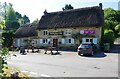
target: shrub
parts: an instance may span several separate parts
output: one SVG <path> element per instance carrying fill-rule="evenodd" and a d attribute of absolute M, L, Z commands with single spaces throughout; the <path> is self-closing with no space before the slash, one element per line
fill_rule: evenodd
<path fill-rule="evenodd" d="M 111 48 L 114 43 L 115 38 L 114 33 L 112 30 L 105 30 L 103 36 L 103 43 L 110 43 L 110 46 Z"/>

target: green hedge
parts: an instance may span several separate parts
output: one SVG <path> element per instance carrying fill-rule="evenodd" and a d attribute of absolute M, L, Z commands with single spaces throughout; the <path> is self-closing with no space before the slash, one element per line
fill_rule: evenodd
<path fill-rule="evenodd" d="M 105 30 L 103 36 L 103 43 L 110 43 L 110 47 L 112 47 L 114 43 L 115 37 L 114 32 L 111 30 Z"/>

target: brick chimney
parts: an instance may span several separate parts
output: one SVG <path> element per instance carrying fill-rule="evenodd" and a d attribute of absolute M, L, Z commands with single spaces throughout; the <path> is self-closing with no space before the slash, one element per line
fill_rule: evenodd
<path fill-rule="evenodd" d="M 102 11 L 102 5 L 103 7 L 102 3 L 99 3 L 99 6 Z"/>

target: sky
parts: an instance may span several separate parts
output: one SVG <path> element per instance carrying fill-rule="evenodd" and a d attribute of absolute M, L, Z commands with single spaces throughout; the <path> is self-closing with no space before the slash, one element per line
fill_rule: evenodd
<path fill-rule="evenodd" d="M 0 0 L 3 4 L 3 2 L 12 3 L 13 5 L 14 10 L 18 12 L 23 15 L 24 15 L 24 14 L 28 16 L 30 20 L 30 22 L 32 22 L 38 18 L 39 20 L 43 14 L 43 13 L 45 10 L 46 9 L 48 13 L 51 12 L 62 11 L 62 8 L 67 4 L 71 4 L 74 8 L 74 9 L 86 7 L 97 6 L 99 6 L 99 3 L 102 3 L 103 4 L 103 8 L 108 8 L 110 7 L 117 10 L 118 8 L 118 3 L 120 0 Z"/>

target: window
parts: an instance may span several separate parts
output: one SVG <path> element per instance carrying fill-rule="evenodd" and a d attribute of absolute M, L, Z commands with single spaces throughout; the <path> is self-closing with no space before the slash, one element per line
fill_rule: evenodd
<path fill-rule="evenodd" d="M 97 44 L 97 38 L 82 38 L 82 42 L 84 43 L 85 42 L 94 42 L 92 43 Z"/>
<path fill-rule="evenodd" d="M 48 42 L 48 40 L 47 39 L 43 39 L 43 44 L 47 44 Z"/>
<path fill-rule="evenodd" d="M 74 39 L 72 38 L 66 38 L 65 40 L 65 44 L 74 44 Z"/>
<path fill-rule="evenodd" d="M 50 40 L 51 39 L 41 39 L 40 42 L 42 44 L 49 44 Z"/>
<path fill-rule="evenodd" d="M 44 30 L 43 33 L 43 35 L 48 35 L 48 30 Z"/>
<path fill-rule="evenodd" d="M 69 43 L 71 43 L 71 39 L 69 39 Z"/>
<path fill-rule="evenodd" d="M 93 42 L 93 39 L 90 39 L 90 42 Z"/>
<path fill-rule="evenodd" d="M 65 35 L 71 35 L 72 33 L 71 29 L 66 29 L 64 32 Z"/>
<path fill-rule="evenodd" d="M 89 42 L 89 39 L 86 39 L 86 42 Z"/>
<path fill-rule="evenodd" d="M 91 38 L 86 38 L 86 42 L 93 42 L 93 39 Z"/>

